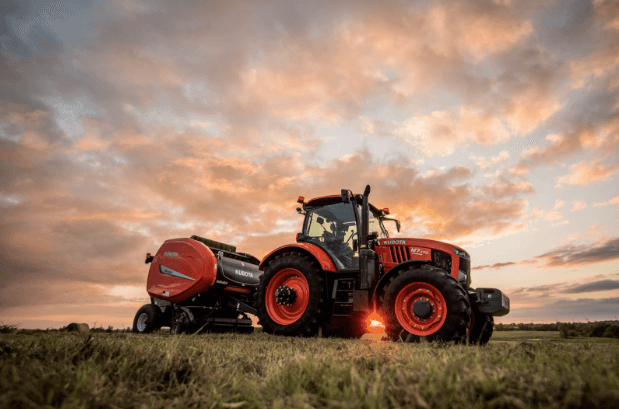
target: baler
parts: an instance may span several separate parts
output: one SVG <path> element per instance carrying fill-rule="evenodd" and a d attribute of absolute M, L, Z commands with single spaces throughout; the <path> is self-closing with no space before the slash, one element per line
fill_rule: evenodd
<path fill-rule="evenodd" d="M 247 313 L 257 314 L 253 304 L 254 295 L 259 281 L 258 276 L 262 273 L 258 270 L 259 260 L 249 254 L 237 252 L 236 247 L 194 235 L 189 238 L 182 238 L 166 240 L 153 257 L 148 253 L 145 262 L 151 264 L 147 280 L 147 291 L 151 298 L 151 303 L 140 308 L 134 319 L 133 332 L 147 333 L 164 326 L 169 326 L 172 333 L 179 333 L 203 328 L 213 331 L 226 331 L 253 332 L 252 322 Z"/>

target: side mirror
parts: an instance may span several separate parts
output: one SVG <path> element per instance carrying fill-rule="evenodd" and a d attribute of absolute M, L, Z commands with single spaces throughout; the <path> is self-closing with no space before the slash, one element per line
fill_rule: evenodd
<path fill-rule="evenodd" d="M 350 201 L 349 190 L 345 189 L 342 189 L 341 192 L 342 201 L 345 203 L 350 203 Z"/>
<path fill-rule="evenodd" d="M 323 225 L 325 220 L 321 217 L 317 217 L 317 223 L 320 223 L 318 224 Z"/>

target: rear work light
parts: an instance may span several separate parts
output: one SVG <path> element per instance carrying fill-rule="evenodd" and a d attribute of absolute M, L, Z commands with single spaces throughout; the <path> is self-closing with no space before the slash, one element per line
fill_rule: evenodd
<path fill-rule="evenodd" d="M 150 254 L 152 253 L 147 253 L 145 261 L 145 264 L 147 264 L 153 261 L 154 257 Z"/>

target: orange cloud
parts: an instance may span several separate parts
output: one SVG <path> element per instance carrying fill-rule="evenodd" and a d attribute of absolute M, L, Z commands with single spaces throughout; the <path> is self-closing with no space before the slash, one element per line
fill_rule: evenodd
<path fill-rule="evenodd" d="M 402 138 L 427 156 L 439 155 L 444 156 L 452 154 L 457 146 L 464 145 L 471 142 L 481 145 L 494 145 L 509 140 L 509 134 L 498 118 L 493 116 L 481 113 L 466 107 L 460 107 L 457 112 L 436 111 L 429 115 L 409 118 L 397 132 Z"/>
<path fill-rule="evenodd" d="M 582 161 L 570 166 L 567 174 L 558 178 L 556 187 L 559 187 L 564 184 L 575 185 L 586 185 L 607 179 L 619 170 L 619 166 L 607 166 L 597 161 L 592 162 L 588 161 Z"/>

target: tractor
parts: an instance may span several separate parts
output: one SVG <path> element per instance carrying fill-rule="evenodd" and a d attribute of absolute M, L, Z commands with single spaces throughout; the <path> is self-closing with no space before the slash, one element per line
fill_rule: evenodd
<path fill-rule="evenodd" d="M 154 256 L 147 254 L 145 262 L 151 264 L 146 285 L 152 302 L 140 308 L 134 318 L 133 332 L 147 333 L 167 325 L 173 334 L 197 330 L 254 332 L 248 314 L 256 315 L 265 333 L 293 336 L 331 336 L 358 338 L 367 332 L 369 320 L 378 318 L 383 321 L 388 339 L 412 342 L 422 340 L 468 342 L 486 345 L 493 332 L 493 317 L 509 314 L 509 298 L 496 288 L 471 288 L 470 255 L 461 248 L 442 242 L 425 239 L 391 238 L 386 225 L 393 225 L 400 232 L 400 221 L 389 217 L 389 209 L 379 209 L 369 203 L 370 186 L 366 186 L 364 193 L 356 195 L 343 188 L 340 195 L 319 197 L 307 201 L 299 196 L 297 212 L 304 216 L 302 231 L 296 235 L 296 243 L 276 248 L 260 261 L 254 256 L 236 251 L 236 247 L 197 236 L 166 240 Z"/>
<path fill-rule="evenodd" d="M 377 314 L 382 318 L 387 336 L 392 340 L 417 341 L 450 341 L 486 344 L 492 335 L 494 322 L 493 317 L 509 314 L 509 298 L 496 288 L 471 288 L 471 260 L 469 254 L 458 246 L 427 239 L 391 238 L 386 226 L 393 225 L 400 232 L 400 221 L 389 217 L 388 208 L 379 209 L 369 203 L 370 185 L 361 196 L 343 188 L 340 195 L 320 197 L 309 200 L 299 196 L 297 212 L 304 216 L 302 231 L 296 235 L 296 243 L 280 247 L 268 254 L 257 267 L 263 271 L 255 294 L 257 315 L 264 331 L 273 334 L 300 336 L 330 335 L 348 337 L 359 337 L 367 331 L 369 316 Z"/>

